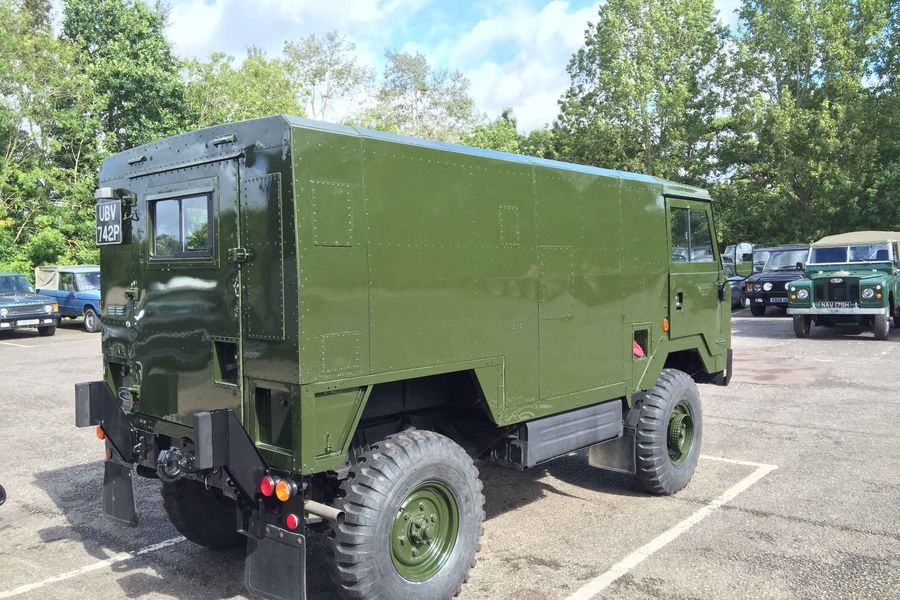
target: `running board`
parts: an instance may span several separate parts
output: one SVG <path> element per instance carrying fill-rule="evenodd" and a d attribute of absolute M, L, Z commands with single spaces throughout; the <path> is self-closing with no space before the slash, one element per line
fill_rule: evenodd
<path fill-rule="evenodd" d="M 621 437 L 623 433 L 623 405 L 621 401 L 615 400 L 523 423 L 513 430 L 512 434 L 492 450 L 491 458 L 496 462 L 521 469 L 526 469 L 577 450 Z"/>

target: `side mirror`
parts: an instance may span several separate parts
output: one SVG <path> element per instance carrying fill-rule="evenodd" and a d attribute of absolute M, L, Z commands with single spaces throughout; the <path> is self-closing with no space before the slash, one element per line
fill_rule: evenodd
<path fill-rule="evenodd" d="M 797 262 L 796 265 L 796 269 L 799 271 L 803 271 L 804 269 L 804 264 L 801 262 Z"/>

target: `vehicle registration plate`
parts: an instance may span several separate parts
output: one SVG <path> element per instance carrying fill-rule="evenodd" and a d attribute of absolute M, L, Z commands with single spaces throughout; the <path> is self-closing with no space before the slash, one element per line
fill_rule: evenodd
<path fill-rule="evenodd" d="M 24 326 L 37 325 L 41 322 L 40 321 L 39 319 L 30 319 L 26 320 L 23 320 L 17 321 L 17 326 Z"/>
<path fill-rule="evenodd" d="M 817 303 L 820 308 L 851 308 L 852 306 L 851 302 L 830 302 L 825 301 Z"/>
<path fill-rule="evenodd" d="M 121 199 L 116 199 L 97 203 L 96 208 L 96 245 L 104 245 L 121 244 L 123 241 L 122 218 L 122 203 Z"/>
<path fill-rule="evenodd" d="M 788 302 L 788 298 L 786 297 L 774 297 L 770 298 L 770 303 L 782 303 L 786 304 Z"/>

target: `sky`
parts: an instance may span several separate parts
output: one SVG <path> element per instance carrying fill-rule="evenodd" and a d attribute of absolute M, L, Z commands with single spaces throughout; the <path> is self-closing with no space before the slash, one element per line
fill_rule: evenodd
<path fill-rule="evenodd" d="M 254 0 L 169 0 L 170 14 L 167 35 L 179 57 L 204 59 L 214 52 L 225 52 L 241 57 L 248 46 L 257 46 L 272 56 L 279 55 L 284 41 L 297 39 L 306 34 L 336 30 L 356 44 L 359 59 L 380 73 L 384 65 L 384 49 L 424 53 L 432 66 L 461 71 L 470 81 L 470 91 L 478 110 L 495 119 L 505 107 L 512 107 L 523 132 L 551 123 L 557 114 L 557 101 L 570 83 L 565 68 L 572 54 L 582 45 L 588 21 L 595 21 L 600 2 L 589 0 L 338 0 Z M 739 0 L 714 0 L 724 24 L 733 25 Z"/>

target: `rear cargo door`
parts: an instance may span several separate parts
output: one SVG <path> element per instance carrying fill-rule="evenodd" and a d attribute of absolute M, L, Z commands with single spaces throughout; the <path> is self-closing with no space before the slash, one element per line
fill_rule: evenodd
<path fill-rule="evenodd" d="M 712 216 L 709 202 L 671 198 L 667 198 L 667 219 L 669 228 L 670 274 L 669 306 L 670 338 L 701 334 L 709 350 L 717 352 L 716 340 L 721 338 L 722 311 L 725 303 L 719 301 L 719 286 L 723 280 L 717 249 L 713 240 Z"/>

